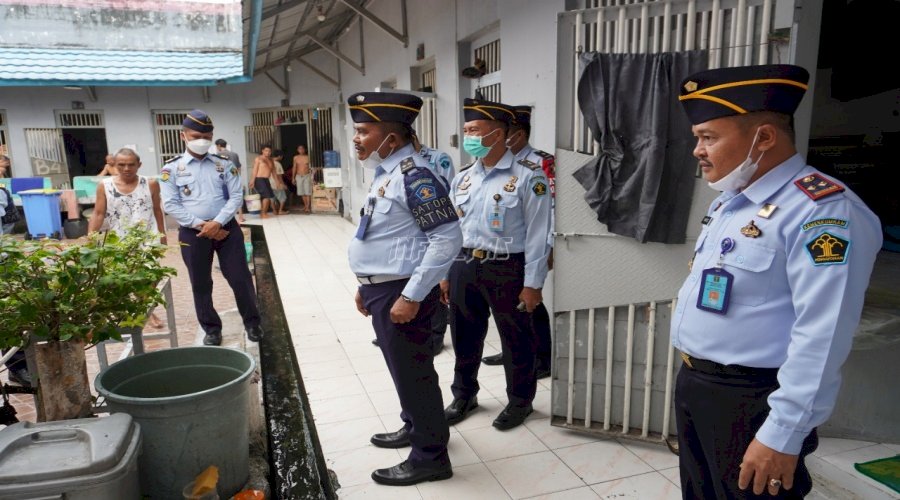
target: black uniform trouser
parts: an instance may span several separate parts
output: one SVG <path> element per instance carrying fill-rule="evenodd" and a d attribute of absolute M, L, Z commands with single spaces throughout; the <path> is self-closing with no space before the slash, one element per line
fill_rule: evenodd
<path fill-rule="evenodd" d="M 549 369 L 551 366 L 551 329 L 549 313 L 544 303 L 540 303 L 535 309 L 532 314 L 532 328 L 536 338 L 536 365 L 537 369 Z"/>
<path fill-rule="evenodd" d="M 493 315 L 498 328 L 501 342 L 509 403 L 514 406 L 525 407 L 533 401 L 536 390 L 535 355 L 535 336 L 532 330 L 532 315 L 518 310 L 519 296 L 524 284 L 524 254 L 511 254 L 504 260 L 492 260 L 466 259 L 463 255 L 452 264 L 449 275 L 451 311 L 450 320 L 451 334 L 456 357 L 455 374 L 452 391 L 455 398 L 470 399 L 476 395 L 480 389 L 477 379 L 487 332 L 489 316 Z"/>
<path fill-rule="evenodd" d="M 789 491 L 781 489 L 775 498 L 766 493 L 756 496 L 750 487 L 743 491 L 738 488 L 738 481 L 743 455 L 770 412 L 766 397 L 778 388 L 775 369 L 765 375 L 740 376 L 707 374 L 682 366 L 677 377 L 675 393 L 675 413 L 678 430 L 679 455 L 682 495 L 684 499 L 720 500 L 769 498 L 790 499 L 803 498 L 812 488 L 810 474 L 804 462 L 804 457 L 817 448 L 818 440 L 815 429 L 804 441 L 794 476 L 793 488 Z"/>
<path fill-rule="evenodd" d="M 390 318 L 390 309 L 400 296 L 408 280 L 404 279 L 373 285 L 361 285 L 359 290 L 364 306 L 370 313 L 375 333 L 396 389 L 402 409 L 401 418 L 409 432 L 411 450 L 408 459 L 413 465 L 428 468 L 444 467 L 450 464 L 447 449 L 449 437 L 449 427 L 443 412 L 443 402 L 433 362 L 434 358 L 431 346 L 432 323 L 440 295 L 439 287 L 434 287 L 422 302 L 415 318 L 407 324 L 394 324 Z"/>
<path fill-rule="evenodd" d="M 436 345 L 442 345 L 444 340 L 446 330 L 449 323 L 449 306 L 439 302 L 433 317 L 432 326 L 432 342 Z"/>
<path fill-rule="evenodd" d="M 200 324 L 206 334 L 222 332 L 222 321 L 214 307 L 212 298 L 213 282 L 211 274 L 213 258 L 213 253 L 217 254 L 222 273 L 233 291 L 239 312 L 246 328 L 251 328 L 260 325 L 260 317 L 257 306 L 255 288 L 247 265 L 243 234 L 238 224 L 233 220 L 222 226 L 230 233 L 223 241 L 197 237 L 199 230 L 183 227 L 179 228 L 179 241 L 184 244 L 181 248 L 182 256 L 188 270 L 191 284 L 196 314 Z"/>

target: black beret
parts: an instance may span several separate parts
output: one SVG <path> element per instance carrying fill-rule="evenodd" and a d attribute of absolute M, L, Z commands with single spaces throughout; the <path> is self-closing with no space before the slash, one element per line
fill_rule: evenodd
<path fill-rule="evenodd" d="M 483 100 L 465 98 L 463 108 L 465 121 L 484 120 L 500 121 L 509 124 L 516 122 L 516 114 L 513 108 L 505 104 Z"/>
<path fill-rule="evenodd" d="M 418 115 L 423 103 L 420 98 L 412 94 L 383 92 L 360 92 L 349 97 L 348 102 L 352 118 L 355 123 L 376 122 L 396 122 L 411 125 Z"/>
<path fill-rule="evenodd" d="M 514 111 L 516 116 L 516 122 L 520 125 L 526 126 L 530 126 L 532 106 L 522 105 L 520 106 L 513 106 Z"/>
<path fill-rule="evenodd" d="M 189 112 L 182 123 L 183 127 L 192 129 L 202 133 L 213 132 L 213 124 L 210 118 L 203 110 L 196 109 Z"/>
<path fill-rule="evenodd" d="M 761 65 L 714 69 L 700 72 L 690 76 L 682 82 L 679 98 L 691 123 L 696 125 L 718 118 L 760 111 L 770 111 L 793 115 L 808 88 L 809 74 L 804 68 L 792 65 Z"/>

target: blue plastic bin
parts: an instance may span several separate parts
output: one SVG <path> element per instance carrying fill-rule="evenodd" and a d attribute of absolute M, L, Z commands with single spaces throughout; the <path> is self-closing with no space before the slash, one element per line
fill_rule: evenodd
<path fill-rule="evenodd" d="M 340 167 L 340 156 L 338 151 L 332 150 L 326 150 L 323 152 L 324 160 L 324 167 L 329 168 Z"/>
<path fill-rule="evenodd" d="M 61 235 L 62 221 L 59 201 L 61 194 L 61 190 L 45 189 L 34 189 L 18 192 L 21 197 L 28 230 L 25 238 L 38 238 L 43 237 L 59 239 Z"/>

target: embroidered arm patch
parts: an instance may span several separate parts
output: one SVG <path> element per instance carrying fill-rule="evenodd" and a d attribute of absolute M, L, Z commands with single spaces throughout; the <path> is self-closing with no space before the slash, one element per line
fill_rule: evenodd
<path fill-rule="evenodd" d="M 845 264 L 848 261 L 850 241 L 834 235 L 826 231 L 817 236 L 806 244 L 806 248 L 812 260 L 813 264 L 818 266 L 827 265 Z"/>
<path fill-rule="evenodd" d="M 458 221 L 458 216 L 449 197 L 447 189 L 443 183 L 437 179 L 432 171 L 426 168 L 419 168 L 405 171 L 404 180 L 407 204 L 419 228 L 423 231 L 427 231 L 446 223 Z"/>

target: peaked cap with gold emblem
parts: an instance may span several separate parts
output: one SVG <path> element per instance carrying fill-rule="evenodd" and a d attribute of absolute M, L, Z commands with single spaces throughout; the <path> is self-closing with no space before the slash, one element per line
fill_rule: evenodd
<path fill-rule="evenodd" d="M 396 122 L 411 125 L 418 115 L 423 103 L 419 97 L 410 94 L 390 92 L 360 92 L 349 97 L 348 103 L 352 119 L 355 123 L 376 122 Z"/>
<path fill-rule="evenodd" d="M 209 116 L 203 111 L 199 109 L 194 109 L 187 114 L 183 121 L 182 126 L 202 133 L 213 132 L 213 123 Z"/>
<path fill-rule="evenodd" d="M 793 65 L 759 65 L 716 69 L 699 72 L 685 79 L 681 84 L 679 98 L 691 123 L 695 125 L 718 118 L 760 111 L 769 111 L 793 115 L 808 88 L 809 74 L 804 68 Z"/>
<path fill-rule="evenodd" d="M 502 103 L 466 98 L 464 101 L 463 111 L 465 121 L 484 120 L 498 121 L 510 124 L 515 123 L 517 115 L 513 107 Z"/>
<path fill-rule="evenodd" d="M 530 126 L 531 115 L 532 111 L 532 107 L 525 105 L 521 105 L 519 106 L 513 106 L 514 111 L 516 115 L 516 120 L 519 125 Z"/>

